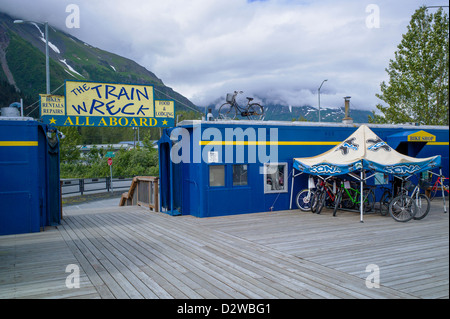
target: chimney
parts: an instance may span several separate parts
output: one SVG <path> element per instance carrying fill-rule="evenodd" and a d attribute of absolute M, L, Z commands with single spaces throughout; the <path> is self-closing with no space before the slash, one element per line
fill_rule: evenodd
<path fill-rule="evenodd" d="M 350 96 L 346 96 L 345 98 L 344 96 L 345 104 L 345 116 L 342 121 L 345 124 L 349 124 L 353 123 L 353 119 L 350 117 L 349 116 L 349 112 Z"/>

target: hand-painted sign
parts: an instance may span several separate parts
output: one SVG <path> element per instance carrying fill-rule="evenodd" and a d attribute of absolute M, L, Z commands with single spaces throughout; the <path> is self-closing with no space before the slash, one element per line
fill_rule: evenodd
<path fill-rule="evenodd" d="M 64 116 L 65 114 L 65 97 L 63 96 L 41 94 L 40 97 L 40 107 L 41 117 Z"/>
<path fill-rule="evenodd" d="M 65 102 L 60 107 L 52 106 L 48 101 L 52 101 L 56 97 L 41 95 L 41 117 L 44 122 L 58 126 L 125 127 L 170 127 L 175 125 L 175 106 L 173 100 L 155 100 L 153 86 L 128 84 L 104 83 L 73 81 L 66 81 L 66 87 Z"/>
<path fill-rule="evenodd" d="M 408 142 L 435 142 L 436 140 L 436 136 L 422 130 L 409 135 L 408 136 Z"/>

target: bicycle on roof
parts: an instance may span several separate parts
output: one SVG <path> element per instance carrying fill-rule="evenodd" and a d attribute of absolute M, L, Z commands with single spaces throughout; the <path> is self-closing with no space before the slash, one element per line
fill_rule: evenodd
<path fill-rule="evenodd" d="M 227 120 L 231 120 L 235 119 L 238 114 L 243 117 L 247 117 L 250 120 L 261 120 L 264 115 L 264 110 L 262 106 L 258 103 L 250 103 L 254 98 L 247 97 L 248 102 L 246 106 L 242 107 L 237 103 L 236 98 L 237 95 L 243 93 L 243 91 L 235 91 L 234 94 L 228 93 L 226 97 L 226 102 L 219 109 L 219 119 Z"/>

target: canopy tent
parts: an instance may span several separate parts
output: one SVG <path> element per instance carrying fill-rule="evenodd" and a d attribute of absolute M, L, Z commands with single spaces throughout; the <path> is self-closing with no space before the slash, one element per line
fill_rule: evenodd
<path fill-rule="evenodd" d="M 366 170 L 404 177 L 440 166 L 441 162 L 441 156 L 435 156 L 427 158 L 416 158 L 404 155 L 396 151 L 380 138 L 366 125 L 361 125 L 358 129 L 343 142 L 324 153 L 313 157 L 303 158 L 294 158 L 294 163 L 293 167 L 302 173 L 307 173 L 313 175 L 322 175 L 335 176 L 349 174 L 360 181 L 361 189 L 361 198 L 363 193 L 363 183 L 370 177 L 363 177 Z M 363 200 L 361 199 L 360 211 L 361 213 L 361 222 L 363 222 Z M 360 172 L 359 178 L 354 172 Z M 292 174 L 293 178 L 298 175 Z"/>

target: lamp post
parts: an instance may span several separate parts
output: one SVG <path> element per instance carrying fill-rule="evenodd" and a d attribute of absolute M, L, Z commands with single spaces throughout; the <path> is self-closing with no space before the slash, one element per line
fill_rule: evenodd
<path fill-rule="evenodd" d="M 39 24 L 43 24 L 45 28 L 45 34 L 44 32 L 46 47 L 46 94 L 49 95 L 50 93 L 50 79 L 49 60 L 49 56 L 48 27 L 48 22 L 41 23 L 32 21 L 18 20 L 14 20 L 15 25 L 16 24 L 31 23 Z"/>
<path fill-rule="evenodd" d="M 318 122 L 321 122 L 320 104 L 320 92 L 321 88 L 324 83 L 325 82 L 329 80 L 326 79 L 324 80 L 323 80 L 318 90 Z"/>

